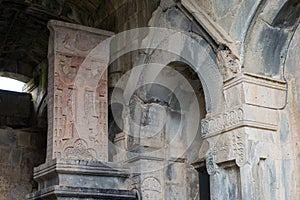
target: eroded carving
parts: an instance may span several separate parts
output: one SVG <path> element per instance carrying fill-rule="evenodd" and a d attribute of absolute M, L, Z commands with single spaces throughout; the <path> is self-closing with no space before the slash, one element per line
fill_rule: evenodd
<path fill-rule="evenodd" d="M 238 108 L 238 109 L 227 112 L 211 118 L 202 120 L 201 125 L 202 138 L 203 137 L 207 137 L 212 134 L 220 132 L 225 129 L 229 129 L 232 127 L 233 127 L 242 121 L 244 113 L 242 108 Z"/>
<path fill-rule="evenodd" d="M 238 58 L 234 55 L 232 53 L 229 49 L 228 47 L 222 47 L 217 53 L 217 61 L 220 69 L 223 76 L 223 80 L 225 81 L 232 78 L 238 73 L 241 71 L 240 68 L 240 66 Z"/>
<path fill-rule="evenodd" d="M 70 26 L 66 23 L 52 22 L 52 33 L 54 40 L 54 52 L 50 51 L 50 56 L 54 57 L 53 70 L 54 74 L 49 74 L 50 77 L 54 77 L 54 82 L 49 84 L 49 94 L 54 94 L 53 105 L 48 105 L 53 108 L 53 114 L 53 128 L 48 129 L 54 131 L 49 133 L 53 138 L 49 137 L 53 142 L 52 158 L 59 158 L 89 160 L 95 160 L 108 161 L 107 116 L 107 64 L 88 55 L 89 51 L 91 50 L 102 41 L 109 36 L 99 34 L 98 30 L 89 29 L 87 32 L 83 27 L 75 30 L 73 25 Z"/>
<path fill-rule="evenodd" d="M 160 200 L 162 199 L 162 189 L 161 184 L 159 180 L 153 177 L 148 177 L 143 180 L 141 187 L 143 199 L 151 200 L 155 199 Z"/>
<path fill-rule="evenodd" d="M 0 176 L 0 191 L 1 193 L 8 192 L 9 192 L 10 188 L 11 188 L 11 184 L 9 178 L 4 176 Z"/>
<path fill-rule="evenodd" d="M 235 160 L 237 165 L 240 167 L 244 165 L 248 159 L 247 154 L 247 145 L 246 134 L 240 130 L 234 130 L 234 131 L 223 134 L 218 136 L 219 137 L 215 143 L 211 144 L 210 150 L 207 154 L 207 162 L 210 162 L 210 165 L 206 164 L 210 167 L 207 168 L 214 169 L 215 164 L 214 166 L 213 163 L 218 164 L 226 162 Z"/>
<path fill-rule="evenodd" d="M 234 152 L 236 157 L 236 164 L 241 167 L 242 166 L 246 163 L 247 158 L 246 157 L 246 138 L 245 134 L 242 133 L 238 131 L 232 135 L 233 149 Z"/>
<path fill-rule="evenodd" d="M 217 166 L 214 161 L 214 155 L 213 150 L 209 150 L 207 153 L 206 158 L 206 165 L 207 171 L 209 175 L 215 175 L 217 171 Z"/>
<path fill-rule="evenodd" d="M 67 147 L 64 151 L 65 159 L 80 160 L 95 160 L 96 156 L 96 152 L 94 149 L 90 148 L 88 148 L 88 146 L 87 142 L 82 139 L 79 139 L 75 141 L 74 145 Z"/>

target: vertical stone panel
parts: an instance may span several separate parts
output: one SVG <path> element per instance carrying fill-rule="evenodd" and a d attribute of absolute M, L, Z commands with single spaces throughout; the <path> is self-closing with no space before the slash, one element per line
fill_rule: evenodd
<path fill-rule="evenodd" d="M 101 43 L 112 35 L 112 33 L 105 31 L 57 21 L 50 21 L 48 25 L 51 32 L 49 44 L 49 51 L 48 55 L 49 61 L 48 111 L 49 120 L 48 137 L 48 152 L 47 159 L 54 159 L 91 160 L 108 161 L 107 116 L 107 70 L 108 59 L 102 58 L 108 58 L 109 50 L 108 43 Z M 106 48 L 98 48 L 104 44 Z"/>

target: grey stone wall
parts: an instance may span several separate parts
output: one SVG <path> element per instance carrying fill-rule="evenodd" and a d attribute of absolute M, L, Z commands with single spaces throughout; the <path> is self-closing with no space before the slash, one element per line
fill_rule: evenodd
<path fill-rule="evenodd" d="M 289 149 L 284 149 L 285 153 L 290 156 L 283 158 L 285 173 L 291 172 L 292 169 L 293 174 L 289 176 L 288 182 L 293 178 L 296 184 L 288 184 L 289 186 L 287 193 L 291 193 L 299 198 L 300 194 L 300 147 L 299 143 L 300 139 L 300 106 L 300 79 L 299 81 L 300 74 L 299 68 L 300 62 L 300 29 L 299 25 L 296 31 L 291 40 L 289 47 L 285 64 L 286 71 L 285 76 L 289 85 L 288 90 L 288 96 L 285 115 L 284 116 L 282 124 L 283 129 L 282 134 L 282 142 L 284 146 L 289 146 Z"/>
<path fill-rule="evenodd" d="M 36 189 L 37 185 L 33 180 L 33 168 L 44 162 L 46 153 L 45 151 L 46 143 L 46 136 L 43 131 L 21 130 L 14 129 L 10 128 L 6 128 L 2 127 L 0 130 L 0 200 L 18 200 L 25 199 L 27 194 L 31 192 Z"/>
<path fill-rule="evenodd" d="M 14 200 L 25 199 L 25 195 L 33 191 L 37 186 L 33 179 L 33 168 L 44 162 L 46 154 L 46 129 L 36 129 L 30 128 L 32 125 L 33 107 L 31 94 L 6 91 L 1 90 L 0 93 L 0 166 L 0 200 Z"/>
<path fill-rule="evenodd" d="M 228 67 L 226 58 L 230 64 L 236 62 L 237 68 L 233 74 L 238 74 L 242 72 L 250 72 L 254 74 L 255 80 L 252 87 L 257 87 L 255 90 L 245 89 L 246 97 L 239 94 L 243 88 L 230 91 L 230 98 L 226 97 L 227 108 L 235 107 L 239 104 L 253 104 L 257 106 L 255 110 L 246 113 L 251 116 L 253 122 L 267 122 L 261 127 L 251 124 L 255 129 L 245 129 L 246 140 L 249 156 L 248 163 L 244 166 L 227 164 L 226 157 L 231 145 L 225 143 L 231 139 L 221 140 L 220 149 L 219 166 L 220 168 L 216 176 L 211 176 L 211 187 L 212 197 L 216 199 L 296 199 L 299 195 L 299 167 L 299 112 L 299 64 L 299 28 L 295 31 L 299 23 L 296 19 L 300 4 L 292 0 L 264 1 L 242 1 L 236 0 L 220 1 L 216 0 L 204 1 L 183 0 L 182 3 L 214 39 L 219 46 L 216 50 L 218 55 L 218 63 L 221 73 L 224 67 Z M 161 1 L 160 6 L 153 14 L 148 25 L 192 31 L 196 29 L 190 18 L 171 1 Z M 129 63 L 134 63 L 130 54 L 125 60 L 120 60 L 119 66 L 126 65 L 131 67 Z M 262 88 L 256 86 L 256 81 L 268 80 Z M 167 60 L 168 58 L 164 53 L 154 55 Z M 274 96 L 269 92 L 270 88 L 277 90 Z M 222 44 L 227 45 L 230 50 L 222 49 Z M 268 108 L 270 113 L 260 111 Z M 167 195 L 169 186 L 164 187 Z M 287 84 L 287 93 L 285 89 L 285 80 Z M 229 130 L 220 130 L 225 133 Z M 263 121 L 260 117 L 265 115 Z M 275 79 L 267 79 L 271 76 Z M 158 174 L 155 178 L 161 178 Z M 201 35 L 198 30 L 197 35 Z M 286 94 L 288 95 L 285 103 Z"/>
<path fill-rule="evenodd" d="M 31 95 L 26 93 L 20 93 L 8 91 L 0 90 L 0 126 L 3 125 L 14 127 L 30 127 L 32 122 L 32 108 Z"/>

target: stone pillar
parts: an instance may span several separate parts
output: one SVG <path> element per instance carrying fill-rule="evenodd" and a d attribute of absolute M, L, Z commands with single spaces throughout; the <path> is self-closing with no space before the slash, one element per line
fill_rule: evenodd
<path fill-rule="evenodd" d="M 109 56 L 109 47 L 110 41 L 109 39 L 114 33 L 88 27 L 56 21 L 50 21 L 48 25 L 50 31 L 50 35 L 48 55 L 49 62 L 48 97 L 48 133 L 47 156 L 46 163 L 34 169 L 34 178 L 38 183 L 38 192 L 28 195 L 28 199 L 100 199 L 104 198 L 119 199 L 135 199 L 135 193 L 124 189 L 123 183 L 130 174 L 129 168 L 123 165 L 114 163 L 108 163 L 108 140 L 107 125 L 108 121 L 107 116 L 107 68 Z"/>
<path fill-rule="evenodd" d="M 107 129 L 107 67 L 109 55 L 109 43 L 103 43 L 100 45 L 106 45 L 106 50 L 100 52 L 97 46 L 106 39 L 112 35 L 112 33 L 96 29 L 54 21 L 50 21 L 49 26 L 51 32 L 48 57 L 49 61 L 48 100 L 48 123 L 49 121 L 47 159 L 70 159 L 89 160 L 108 161 L 108 153 L 107 148 L 108 144 Z M 107 59 L 101 61 L 101 56 Z"/>
<path fill-rule="evenodd" d="M 210 176 L 211 199 L 273 199 L 270 194 L 270 190 L 265 190 L 272 184 L 268 181 L 277 176 L 268 178 L 266 174 L 267 173 L 266 164 L 272 166 L 276 159 L 277 144 L 274 138 L 277 133 L 279 121 L 279 113 L 285 102 L 286 88 L 285 82 L 278 80 L 262 76 L 246 73 L 241 73 L 234 78 L 229 80 L 224 83 L 224 93 L 227 107 L 225 112 L 214 116 L 210 116 L 202 120 L 202 137 L 209 142 L 209 150 L 205 156 L 207 169 Z"/>

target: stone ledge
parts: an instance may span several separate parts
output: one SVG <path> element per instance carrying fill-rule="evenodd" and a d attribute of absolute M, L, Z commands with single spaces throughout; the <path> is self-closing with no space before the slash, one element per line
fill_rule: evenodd
<path fill-rule="evenodd" d="M 35 168 L 34 169 L 34 179 L 38 179 L 42 177 L 51 173 L 55 173 L 56 172 L 66 174 L 73 174 L 74 172 L 78 175 L 83 174 L 81 175 L 88 174 L 95 176 L 108 175 L 108 173 L 110 177 L 128 177 L 130 172 L 130 169 L 125 164 L 111 163 L 104 162 L 98 161 L 94 161 L 72 160 L 67 160 L 55 159 L 51 161 L 50 161 Z"/>
<path fill-rule="evenodd" d="M 229 108 L 245 104 L 263 107 L 271 109 L 278 109 L 282 108 L 285 104 L 286 98 L 286 82 L 268 77 L 263 76 L 254 74 L 246 73 L 241 73 L 234 78 L 230 80 L 224 84 L 224 94 L 227 108 Z"/>
<path fill-rule="evenodd" d="M 60 186 L 53 186 L 48 188 L 47 188 L 37 192 L 27 195 L 27 200 L 42 199 L 88 199 L 118 199 L 123 200 L 121 199 L 131 200 L 136 199 L 136 194 L 134 191 L 126 190 L 104 189 L 94 188 L 72 187 Z"/>
<path fill-rule="evenodd" d="M 54 159 L 34 169 L 34 178 L 38 183 L 38 192 L 29 195 L 28 198 L 31 199 L 70 199 L 61 197 L 63 196 L 72 197 L 72 199 L 80 199 L 89 197 L 90 193 L 100 195 L 95 197 L 95 199 L 99 199 L 103 193 L 109 197 L 103 199 L 123 199 L 117 195 L 115 197 L 110 191 L 117 191 L 118 195 L 120 191 L 126 191 L 126 180 L 130 175 L 130 170 L 127 165 L 123 164 L 103 162 L 99 161 L 69 160 Z M 107 195 L 104 191 L 107 190 Z"/>

